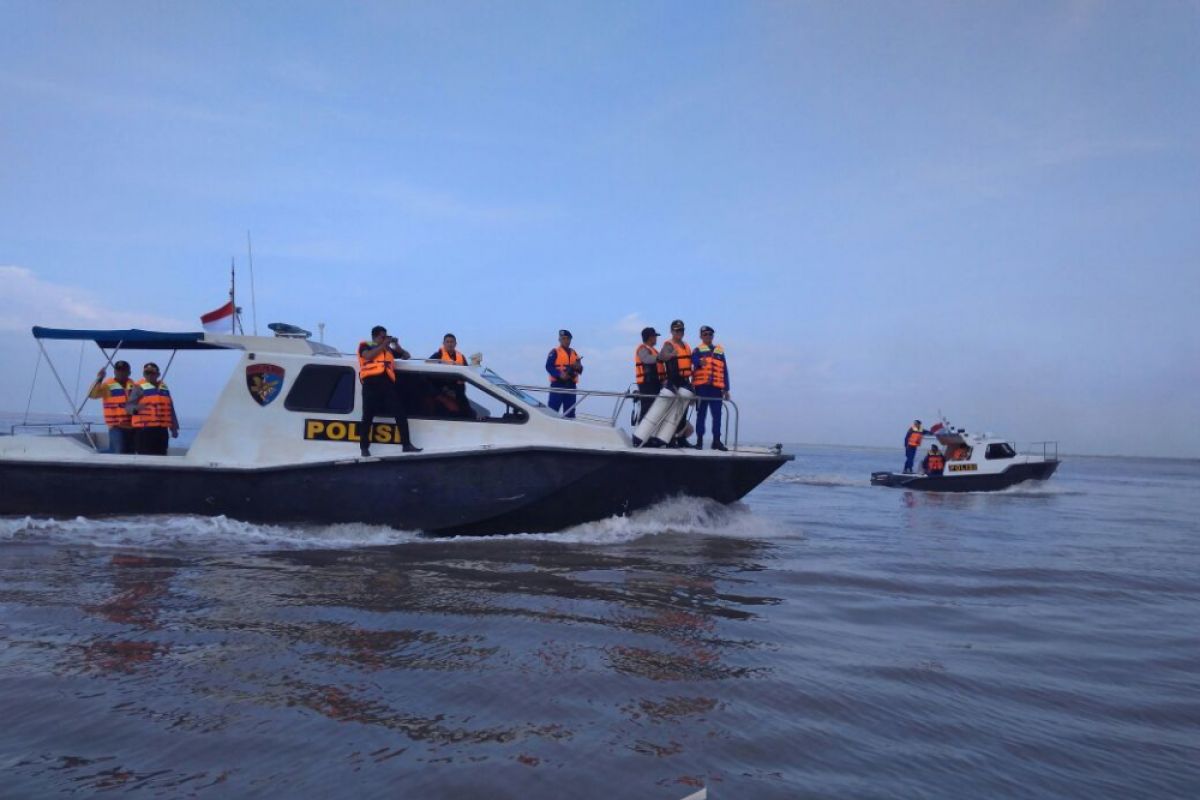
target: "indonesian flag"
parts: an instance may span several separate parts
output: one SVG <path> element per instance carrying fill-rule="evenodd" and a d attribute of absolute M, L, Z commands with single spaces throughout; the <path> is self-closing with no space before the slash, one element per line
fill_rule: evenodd
<path fill-rule="evenodd" d="M 233 333 L 233 327 L 232 317 L 235 313 L 235 306 L 232 299 L 217 309 L 202 315 L 200 319 L 205 332 L 220 333 Z"/>
<path fill-rule="evenodd" d="M 936 423 L 930 430 L 930 432 L 935 434 L 944 428 L 944 425 L 941 423 Z"/>

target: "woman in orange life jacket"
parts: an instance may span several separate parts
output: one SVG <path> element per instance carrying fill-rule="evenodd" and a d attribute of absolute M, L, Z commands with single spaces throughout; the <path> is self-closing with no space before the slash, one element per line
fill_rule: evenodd
<path fill-rule="evenodd" d="M 158 366 L 152 361 L 144 365 L 143 380 L 132 384 L 128 394 L 127 407 L 131 414 L 131 423 L 134 430 L 135 453 L 141 455 L 167 455 L 169 442 L 168 435 L 172 438 L 177 438 L 179 428 L 177 415 L 169 388 L 161 379 Z"/>
<path fill-rule="evenodd" d="M 711 411 L 713 422 L 712 450 L 728 450 L 721 440 L 722 401 L 729 399 L 730 379 L 725 353 L 722 347 L 713 343 L 714 329 L 708 325 L 700 327 L 701 344 L 692 351 L 692 379 L 695 391 L 701 399 L 698 403 L 696 429 L 697 436 L 695 448 L 702 450 L 708 412 Z"/>
<path fill-rule="evenodd" d="M 671 389 L 692 388 L 692 350 L 684 340 L 685 326 L 682 320 L 676 319 L 670 324 L 671 337 L 663 346 L 660 352 L 660 357 L 666 366 L 667 374 L 667 383 Z M 674 446 L 690 446 L 686 440 L 692 430 L 685 414 L 681 419 L 675 438 L 670 444 Z"/>
<path fill-rule="evenodd" d="M 583 368 L 579 354 L 570 347 L 573 338 L 570 330 L 562 329 L 559 333 L 559 345 L 550 351 L 545 366 L 552 388 L 573 390 L 577 387 Z M 549 393 L 548 404 L 550 409 L 560 413 L 567 418 L 575 418 L 575 407 L 578 402 L 578 396 L 572 392 L 553 392 Z"/>
<path fill-rule="evenodd" d="M 435 401 L 443 407 L 451 416 L 472 417 L 471 408 L 466 396 L 465 383 L 461 380 L 455 380 L 439 384 L 439 392 Z M 444 335 L 442 347 L 430 356 L 428 360 L 463 366 L 467 365 L 467 359 L 456 349 L 457 343 L 456 337 L 452 332 Z"/>
<path fill-rule="evenodd" d="M 652 406 L 666 379 L 666 365 L 661 359 L 656 347 L 659 334 L 653 327 L 647 327 L 641 330 L 642 343 L 635 348 L 635 380 L 639 394 L 644 395 L 640 400 L 639 418 L 644 417 Z"/>
<path fill-rule="evenodd" d="M 906 433 L 904 439 L 906 458 L 903 471 L 905 475 L 913 473 L 913 465 L 916 453 L 920 446 L 924 435 L 932 433 L 923 429 L 920 419 L 914 421 Z"/>
<path fill-rule="evenodd" d="M 107 452 L 111 454 L 134 454 L 134 430 L 132 426 L 132 416 L 127 408 L 128 397 L 133 384 L 130 375 L 130 365 L 124 359 L 113 363 L 114 377 L 105 381 L 105 369 L 100 370 L 95 381 L 89 391 L 88 397 L 92 399 L 102 399 L 102 407 L 105 423 L 108 427 L 109 441 Z"/>
<path fill-rule="evenodd" d="M 940 453 L 937 445 L 931 445 L 930 451 L 922 461 L 922 468 L 926 475 L 933 476 L 942 476 L 945 465 L 945 461 L 944 456 Z"/>
<path fill-rule="evenodd" d="M 397 339 L 388 335 L 386 328 L 378 325 L 371 330 L 371 342 L 360 342 L 358 349 L 359 376 L 362 387 L 363 413 L 359 431 L 361 456 L 368 457 L 375 416 L 392 416 L 400 430 L 403 452 L 421 452 L 411 443 L 407 417 L 402 396 L 399 392 L 394 362 L 398 358 L 406 361 L 411 355 L 400 346 Z"/>

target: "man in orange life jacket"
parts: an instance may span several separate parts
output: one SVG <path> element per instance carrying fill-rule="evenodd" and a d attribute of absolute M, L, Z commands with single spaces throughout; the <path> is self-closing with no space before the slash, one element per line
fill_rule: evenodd
<path fill-rule="evenodd" d="M 916 453 L 920 446 L 924 435 L 930 434 L 931 432 L 923 429 L 920 419 L 914 421 L 906 433 L 904 441 L 905 445 L 906 458 L 903 472 L 910 475 L 913 471 L 913 465 Z"/>
<path fill-rule="evenodd" d="M 127 361 L 120 360 L 113 363 L 114 377 L 106 381 L 104 368 L 99 371 L 88 395 L 92 399 L 102 399 L 102 407 L 105 423 L 108 427 L 109 441 L 107 452 L 111 454 L 134 454 L 134 430 L 132 426 L 132 416 L 127 408 L 128 397 L 133 384 L 130 378 L 130 366 Z"/>
<path fill-rule="evenodd" d="M 660 357 L 666 366 L 667 374 L 667 383 L 671 389 L 692 388 L 691 382 L 693 365 L 691 348 L 684 340 L 685 326 L 682 320 L 676 319 L 670 324 L 671 338 L 663 346 L 660 352 Z M 684 415 L 677 430 L 675 440 L 671 442 L 672 446 L 689 446 L 686 438 L 690 433 L 691 427 Z"/>
<path fill-rule="evenodd" d="M 438 400 L 446 407 L 450 414 L 457 416 L 472 417 L 471 407 L 466 397 L 465 384 L 461 379 L 440 384 Z M 452 332 L 444 335 L 442 347 L 430 356 L 428 360 L 463 366 L 467 365 L 467 359 L 456 349 L 457 343 L 456 337 Z"/>
<path fill-rule="evenodd" d="M 549 352 L 545 366 L 552 388 L 573 390 L 577 387 L 583 368 L 579 354 L 570 347 L 573 338 L 570 330 L 562 329 L 559 333 L 559 345 Z M 553 392 L 549 394 L 548 407 L 568 418 L 575 418 L 575 407 L 578 401 L 577 396 L 572 392 Z"/>
<path fill-rule="evenodd" d="M 942 476 L 945 465 L 945 458 L 939 451 L 938 445 L 934 444 L 922 462 L 922 468 L 926 475 L 933 476 Z"/>
<path fill-rule="evenodd" d="M 178 419 L 169 388 L 161 379 L 158 366 L 152 361 L 144 365 L 143 380 L 132 384 L 128 395 L 127 408 L 131 414 L 131 423 L 134 430 L 134 451 L 140 455 L 167 455 L 169 442 L 168 433 L 171 438 L 177 438 L 179 429 Z"/>
<path fill-rule="evenodd" d="M 359 431 L 361 456 L 368 457 L 373 423 L 376 416 L 392 416 L 400 430 L 403 452 L 421 452 L 411 442 L 403 398 L 399 390 L 394 363 L 396 359 L 407 360 L 411 355 L 400 346 L 397 339 L 388 335 L 386 327 L 376 326 L 371 330 L 371 342 L 360 342 L 358 350 L 359 376 L 362 387 L 363 413 Z"/>
<path fill-rule="evenodd" d="M 638 394 L 644 395 L 640 400 L 639 418 L 644 417 L 652 406 L 666 379 L 666 366 L 660 358 L 656 347 L 659 334 L 653 327 L 645 327 L 641 333 L 642 342 L 635 350 L 635 379 L 638 389 Z"/>
<path fill-rule="evenodd" d="M 695 447 L 702 450 L 708 412 L 711 410 L 713 425 L 712 449 L 722 451 L 728 450 L 721 440 L 722 401 L 729 399 L 730 379 L 725 353 L 722 347 L 713 343 L 714 329 L 709 326 L 701 326 L 700 331 L 702 343 L 692 351 L 692 378 L 694 389 L 701 399 L 698 404 L 696 428 L 697 437 Z"/>

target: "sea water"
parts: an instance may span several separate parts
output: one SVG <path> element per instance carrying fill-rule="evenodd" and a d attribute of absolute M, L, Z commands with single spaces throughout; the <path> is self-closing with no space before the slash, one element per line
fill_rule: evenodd
<path fill-rule="evenodd" d="M 0 519 L 0 797 L 88 796 L 105 791 L 159 797 L 682 798 L 705 787 L 709 798 L 1200 797 L 1200 461 L 1068 457 L 1052 480 L 992 494 L 937 495 L 868 486 L 870 471 L 899 467 L 902 452 L 795 446 L 796 459 L 734 508 L 680 497 L 637 514 L 544 534 L 445 540 L 377 526 L 259 526 L 224 518 Z"/>

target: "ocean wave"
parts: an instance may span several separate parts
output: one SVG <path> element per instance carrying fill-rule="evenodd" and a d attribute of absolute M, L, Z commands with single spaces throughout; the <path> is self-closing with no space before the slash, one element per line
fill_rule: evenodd
<path fill-rule="evenodd" d="M 777 483 L 823 487 L 854 487 L 859 488 L 870 487 L 869 477 L 858 478 L 837 474 L 777 474 L 768 478 L 767 483 Z"/>
<path fill-rule="evenodd" d="M 0 518 L 0 543 L 72 544 L 98 547 L 253 551 L 364 548 L 437 541 L 472 542 L 503 539 L 545 540 L 567 543 L 614 544 L 666 533 L 679 533 L 757 538 L 779 534 L 779 524 L 753 514 L 745 505 L 725 506 L 714 501 L 682 497 L 668 500 L 641 511 L 573 526 L 557 532 L 502 534 L 491 536 L 431 537 L 419 531 L 395 529 L 387 526 L 352 523 L 329 525 L 277 525 L 246 522 L 222 516 L 211 517 L 183 515 L 112 517 L 97 519 L 81 517 L 64 520 L 37 518 Z"/>

